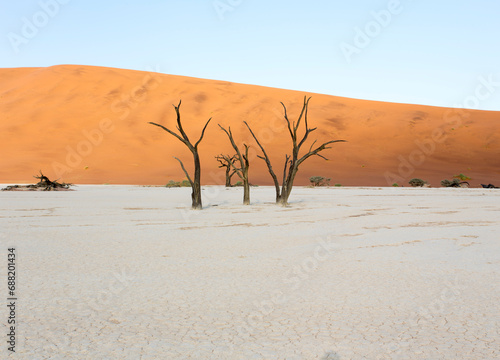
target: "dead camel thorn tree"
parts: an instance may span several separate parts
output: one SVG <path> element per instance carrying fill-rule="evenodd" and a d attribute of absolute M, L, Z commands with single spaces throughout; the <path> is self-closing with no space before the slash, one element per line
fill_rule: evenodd
<path fill-rule="evenodd" d="M 25 185 L 16 185 L 8 186 L 0 190 L 6 191 L 27 190 L 36 191 L 40 190 L 47 191 L 70 190 L 70 186 L 73 186 L 73 184 L 67 183 L 59 183 L 58 180 L 52 181 L 39 170 L 40 175 L 32 177 L 40 180 L 37 184 Z"/>
<path fill-rule="evenodd" d="M 215 157 L 219 163 L 220 163 L 219 168 L 221 168 L 225 167 L 225 187 L 231 187 L 231 180 L 232 176 L 236 173 L 231 164 L 233 163 L 236 157 L 236 155 L 231 156 L 222 154 Z"/>
<path fill-rule="evenodd" d="M 37 188 L 43 188 L 44 191 L 48 191 L 60 189 L 70 189 L 68 188 L 74 184 L 64 183 L 59 183 L 58 180 L 52 181 L 46 176 L 43 174 L 41 170 L 39 171 L 40 175 L 38 176 L 34 176 L 34 178 L 41 180 L 36 184 L 32 187 Z"/>
<path fill-rule="evenodd" d="M 230 158 L 226 158 L 226 161 L 230 163 L 236 173 L 240 178 L 243 182 L 244 192 L 243 205 L 250 205 L 250 189 L 248 176 L 249 164 L 248 155 L 248 151 L 249 147 L 245 144 L 242 145 L 245 147 L 244 154 L 242 154 L 235 142 L 231 130 L 229 126 L 228 131 L 219 124 L 218 126 L 225 132 L 229 139 L 236 153 L 234 162 L 230 162 Z M 238 169 L 235 164 L 236 160 L 240 166 Z"/>
<path fill-rule="evenodd" d="M 202 140 L 206 129 L 211 120 L 211 117 L 206 123 L 197 142 L 193 145 L 189 139 L 182 126 L 180 112 L 181 100 L 177 106 L 173 105 L 177 116 L 177 125 L 176 127 L 180 134 L 180 135 L 162 125 L 152 122 L 148 122 L 151 124 L 159 127 L 171 134 L 187 146 L 193 155 L 194 165 L 194 178 L 192 179 L 186 170 L 180 158 L 174 157 L 179 163 L 187 178 L 190 183 L 192 190 L 192 209 L 202 209 L 201 188 L 200 182 L 201 180 L 201 169 L 200 160 L 198 152 L 198 146 Z"/>
<path fill-rule="evenodd" d="M 299 152 L 311 133 L 318 128 L 308 128 L 308 109 L 310 98 L 304 97 L 303 107 L 297 121 L 290 122 L 287 113 L 286 106 L 281 102 L 284 109 L 284 116 L 292 142 L 292 155 L 286 154 L 281 189 L 279 183 L 278 179 L 272 167 L 271 162 L 267 153 L 246 121 L 244 122 L 253 137 L 262 151 L 263 156 L 259 155 L 257 156 L 265 161 L 269 172 L 274 182 L 276 190 L 276 203 L 284 206 L 288 204 L 288 199 L 292 190 L 295 177 L 301 164 L 310 157 L 316 155 L 326 160 L 328 160 L 319 153 L 325 149 L 329 149 L 328 145 L 339 142 L 345 142 L 345 140 L 330 140 L 313 149 L 316 139 L 311 145 L 308 151 L 304 155 L 300 156 Z M 303 118 L 304 122 L 305 132 L 303 136 L 299 139 L 298 131 Z"/>

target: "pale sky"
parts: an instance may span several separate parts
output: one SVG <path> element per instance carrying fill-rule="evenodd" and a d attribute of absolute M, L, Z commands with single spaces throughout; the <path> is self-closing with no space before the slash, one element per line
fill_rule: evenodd
<path fill-rule="evenodd" d="M 260 85 L 362 99 L 442 106 L 500 110 L 500 2 L 492 0 L 387 0 L 383 1 L 291 0 L 100 0 L 30 0 L 14 1 L 0 0 L 0 67 L 34 67 L 67 64 L 91 65 L 141 70 L 155 69 L 163 73 Z"/>

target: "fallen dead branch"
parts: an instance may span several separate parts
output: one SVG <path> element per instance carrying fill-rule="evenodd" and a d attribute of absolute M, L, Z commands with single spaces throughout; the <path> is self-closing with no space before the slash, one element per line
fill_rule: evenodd
<path fill-rule="evenodd" d="M 37 184 L 23 185 L 14 185 L 8 186 L 2 189 L 2 191 L 71 191 L 70 186 L 73 186 L 73 184 L 67 183 L 60 183 L 56 181 L 52 181 L 47 177 L 40 171 L 40 175 L 33 177 L 40 180 Z"/>

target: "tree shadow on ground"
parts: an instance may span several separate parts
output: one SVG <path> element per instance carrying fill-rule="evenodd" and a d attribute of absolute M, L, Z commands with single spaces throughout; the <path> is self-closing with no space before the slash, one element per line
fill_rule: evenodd
<path fill-rule="evenodd" d="M 341 360 L 340 356 L 335 352 L 331 351 L 327 352 L 326 352 L 321 359 L 322 360 Z"/>

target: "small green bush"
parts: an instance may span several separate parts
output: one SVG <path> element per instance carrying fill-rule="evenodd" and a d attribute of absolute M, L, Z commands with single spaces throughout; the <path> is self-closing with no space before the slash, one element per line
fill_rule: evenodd
<path fill-rule="evenodd" d="M 454 175 L 453 178 L 457 179 L 461 179 L 459 180 L 464 181 L 471 180 L 471 178 L 461 173 L 462 174 L 456 175 Z"/>
<path fill-rule="evenodd" d="M 170 180 L 166 185 L 167 188 L 178 187 L 180 187 L 180 183 L 178 182 L 176 182 L 172 180 Z"/>
<path fill-rule="evenodd" d="M 393 187 L 398 187 L 400 186 L 396 183 L 392 184 Z"/>
<path fill-rule="evenodd" d="M 191 187 L 189 180 L 185 179 L 180 182 L 178 181 L 171 180 L 165 185 L 167 188 L 178 187 Z"/>
<path fill-rule="evenodd" d="M 427 182 L 421 179 L 416 178 L 409 180 L 409 184 L 413 187 L 422 187 L 427 184 Z"/>
<path fill-rule="evenodd" d="M 460 181 L 458 179 L 454 179 L 451 181 L 446 179 L 441 181 L 441 186 L 446 187 L 460 187 Z"/>
<path fill-rule="evenodd" d="M 337 187 L 341 187 L 343 185 L 339 184 L 336 184 L 333 186 Z"/>
<path fill-rule="evenodd" d="M 311 183 L 311 184 L 313 187 L 320 186 L 329 186 L 329 181 L 332 179 L 319 176 L 313 176 L 309 179 Z"/>

